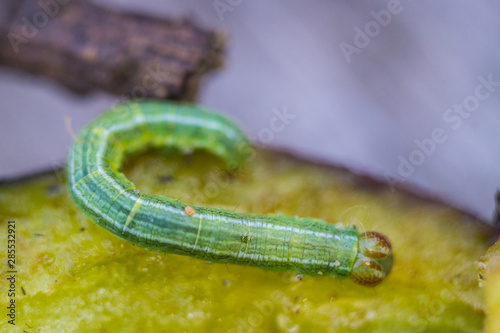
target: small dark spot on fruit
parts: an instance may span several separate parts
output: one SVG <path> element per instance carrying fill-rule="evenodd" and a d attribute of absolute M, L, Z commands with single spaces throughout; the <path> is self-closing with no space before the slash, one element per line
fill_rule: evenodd
<path fill-rule="evenodd" d="M 47 194 L 51 196 L 57 195 L 58 194 L 62 192 L 63 188 L 64 187 L 59 184 L 53 184 L 47 187 Z"/>
<path fill-rule="evenodd" d="M 174 176 L 172 175 L 163 175 L 158 177 L 159 182 L 164 183 L 169 183 L 173 181 L 174 180 Z"/>

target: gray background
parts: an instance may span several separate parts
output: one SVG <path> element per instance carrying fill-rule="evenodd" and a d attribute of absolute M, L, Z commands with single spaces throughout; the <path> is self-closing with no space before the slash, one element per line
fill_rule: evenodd
<path fill-rule="evenodd" d="M 254 141 L 266 146 L 288 150 L 315 160 L 326 161 L 385 179 L 388 174 L 399 175 L 400 158 L 408 159 L 418 148 L 415 141 L 431 138 L 433 129 L 441 128 L 447 139 L 435 147 L 410 176 L 404 175 L 404 185 L 411 184 L 483 218 L 491 219 L 494 208 L 493 196 L 500 183 L 500 140 L 498 136 L 500 95 L 500 87 L 481 102 L 478 108 L 455 129 L 443 117 L 448 109 L 473 95 L 481 77 L 500 81 L 499 57 L 500 41 L 500 3 L 493 1 L 450 1 L 446 2 L 401 0 L 398 14 L 391 15 L 391 21 L 370 37 L 370 43 L 347 61 L 340 47 L 342 42 L 354 45 L 355 27 L 363 29 L 375 19 L 370 12 L 387 9 L 389 1 L 298 1 L 282 0 L 270 2 L 228 1 L 107 0 L 100 2 L 112 7 L 160 16 L 189 16 L 203 26 L 228 32 L 228 48 L 225 68 L 206 77 L 202 84 L 199 101 L 236 119 Z M 48 81 L 0 68 L 0 179 L 10 179 L 63 165 L 72 138 L 65 126 L 65 117 L 69 116 L 76 131 L 96 115 L 117 102 L 117 97 L 101 94 L 81 98 Z M 296 116 L 284 127 L 269 134 L 275 113 L 285 111 Z M 216 3 L 226 3 L 232 9 L 219 14 L 215 7 Z"/>

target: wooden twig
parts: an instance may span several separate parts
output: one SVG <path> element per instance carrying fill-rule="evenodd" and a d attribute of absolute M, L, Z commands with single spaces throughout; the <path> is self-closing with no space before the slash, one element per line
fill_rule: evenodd
<path fill-rule="evenodd" d="M 127 98 L 192 99 L 195 95 L 200 77 L 209 70 L 221 66 L 224 38 L 222 34 L 201 29 L 189 20 L 179 20 L 163 19 L 138 14 L 117 12 L 80 0 L 1 0 L 0 5 L 0 64 L 51 78 L 78 93 L 85 93 L 95 90 L 100 90 Z"/>

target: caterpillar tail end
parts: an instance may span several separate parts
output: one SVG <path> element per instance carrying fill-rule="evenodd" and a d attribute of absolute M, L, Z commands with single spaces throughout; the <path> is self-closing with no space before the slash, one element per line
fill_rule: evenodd
<path fill-rule="evenodd" d="M 393 262 L 392 246 L 387 237 L 380 233 L 372 231 L 359 234 L 358 254 L 351 270 L 350 277 L 353 281 L 364 286 L 373 287 L 382 282 L 385 277 L 389 274 L 392 268 Z"/>

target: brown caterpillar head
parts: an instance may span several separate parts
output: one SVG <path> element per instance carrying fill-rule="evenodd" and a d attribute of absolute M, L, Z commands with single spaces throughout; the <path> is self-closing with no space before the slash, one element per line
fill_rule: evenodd
<path fill-rule="evenodd" d="M 390 242 L 385 235 L 373 231 L 372 231 L 359 234 L 358 255 L 351 270 L 350 276 L 353 281 L 362 285 L 372 287 L 377 285 L 388 275 L 392 268 L 393 260 L 392 247 Z"/>

